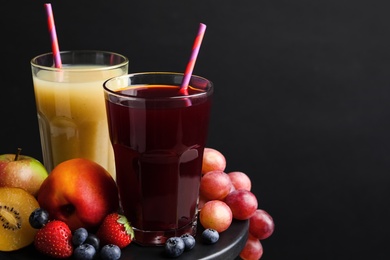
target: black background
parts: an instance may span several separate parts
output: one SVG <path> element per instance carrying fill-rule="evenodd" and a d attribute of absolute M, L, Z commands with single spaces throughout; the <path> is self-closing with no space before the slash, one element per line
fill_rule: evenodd
<path fill-rule="evenodd" d="M 82 49 L 101 49 L 121 53 L 130 58 L 130 72 L 149 71 L 184 71 L 199 23 L 208 25 L 194 72 L 213 81 L 215 85 L 214 103 L 208 145 L 221 151 L 227 158 L 227 172 L 237 170 L 247 173 L 252 179 L 254 192 L 259 201 L 259 207 L 267 211 L 273 216 L 276 226 L 274 234 L 263 242 L 265 259 L 388 259 L 388 241 L 390 214 L 390 136 L 390 29 L 389 2 L 384 0 L 257 0 L 198 0 L 80 1 L 66 0 L 52 3 L 61 50 Z M 0 153 L 14 153 L 17 147 L 22 147 L 24 153 L 42 159 L 29 60 L 39 54 L 51 51 L 43 1 L 3 1 L 0 18 L 2 31 L 0 109 Z"/>

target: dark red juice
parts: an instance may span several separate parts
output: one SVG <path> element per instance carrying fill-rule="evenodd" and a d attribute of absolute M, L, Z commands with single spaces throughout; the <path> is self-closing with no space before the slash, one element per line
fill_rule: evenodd
<path fill-rule="evenodd" d="M 178 86 L 155 85 L 139 87 L 135 90 L 121 90 L 122 94 L 127 92 L 138 97 L 137 101 L 127 100 L 106 100 L 111 139 L 114 148 L 116 168 L 116 176 L 122 205 L 125 213 L 135 230 L 135 241 L 141 244 L 163 244 L 168 237 L 180 235 L 184 233 L 195 233 L 199 184 L 201 176 L 201 171 L 203 151 L 207 137 L 211 100 L 207 95 L 201 95 L 197 98 L 178 97 L 168 101 L 166 97 L 178 96 Z M 190 88 L 189 95 L 198 92 Z"/>

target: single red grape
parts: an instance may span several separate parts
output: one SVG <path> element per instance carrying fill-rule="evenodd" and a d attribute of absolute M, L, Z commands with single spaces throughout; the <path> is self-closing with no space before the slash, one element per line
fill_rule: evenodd
<path fill-rule="evenodd" d="M 263 254 L 263 248 L 261 243 L 260 240 L 249 234 L 248 238 L 244 247 L 240 253 L 239 255 L 241 259 L 246 260 L 256 260 L 261 259 L 261 258 Z"/>
<path fill-rule="evenodd" d="M 218 200 L 212 200 L 205 203 L 200 211 L 199 216 L 199 220 L 201 224 L 205 229 L 210 228 L 215 230 L 220 233 L 226 230 L 230 227 L 233 218 L 231 209 L 229 207 L 225 202 Z"/>
<path fill-rule="evenodd" d="M 224 171 L 226 167 L 226 159 L 223 154 L 219 151 L 215 149 L 206 147 L 204 150 L 203 156 L 202 167 L 202 174 L 206 174 L 207 172 L 219 170 L 217 171 Z"/>
<path fill-rule="evenodd" d="M 199 191 L 200 195 L 204 196 L 206 199 L 211 200 L 217 199 L 219 200 L 223 200 L 229 193 L 231 189 L 231 184 L 232 186 L 230 179 L 225 172 L 221 171 L 212 171 L 207 173 L 201 178 Z"/>
<path fill-rule="evenodd" d="M 256 196 L 251 192 L 247 190 L 241 189 L 239 190 L 235 190 L 231 192 L 226 196 L 224 200 L 227 205 L 231 208 L 233 214 L 233 218 L 240 220 L 244 220 L 248 219 L 254 214 L 258 207 L 258 202 Z"/>
<path fill-rule="evenodd" d="M 240 189 L 244 189 L 250 191 L 251 189 L 251 181 L 248 175 L 243 172 L 238 171 L 235 171 L 227 173 L 232 183 L 237 190 Z"/>
<path fill-rule="evenodd" d="M 260 209 L 257 209 L 255 213 L 249 220 L 249 233 L 260 240 L 265 239 L 272 235 L 274 231 L 275 225 L 273 219 L 270 215 L 269 213 L 264 210 Z"/>

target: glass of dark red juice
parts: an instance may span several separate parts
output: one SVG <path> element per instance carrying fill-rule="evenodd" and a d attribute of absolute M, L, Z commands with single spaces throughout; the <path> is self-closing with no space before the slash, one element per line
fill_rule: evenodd
<path fill-rule="evenodd" d="M 184 75 L 180 73 L 160 72 L 145 72 L 126 75 L 109 79 L 104 84 L 104 88 L 108 121 L 110 137 L 114 150 L 116 171 L 116 179 L 119 190 L 122 207 L 135 232 L 135 242 L 141 245 L 163 245 L 169 237 L 181 235 L 187 233 L 195 235 L 197 222 L 197 208 L 203 153 L 207 138 L 213 88 L 213 83 L 206 79 L 192 74 L 186 94 L 181 94 L 180 87 Z"/>

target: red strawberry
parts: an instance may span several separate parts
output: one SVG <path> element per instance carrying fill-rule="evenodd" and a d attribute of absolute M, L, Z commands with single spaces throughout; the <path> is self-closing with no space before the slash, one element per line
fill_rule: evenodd
<path fill-rule="evenodd" d="M 112 213 L 107 215 L 100 226 L 96 234 L 100 240 L 102 246 L 108 244 L 114 244 L 121 248 L 123 248 L 130 244 L 134 237 L 134 232 L 130 224 L 125 216 L 117 213 Z"/>
<path fill-rule="evenodd" d="M 67 224 L 62 221 L 56 220 L 48 222 L 43 228 L 39 229 L 34 239 L 34 245 L 37 250 L 42 253 L 51 257 L 58 258 L 66 258 L 71 256 L 73 252 L 72 241 L 72 234 Z"/>

